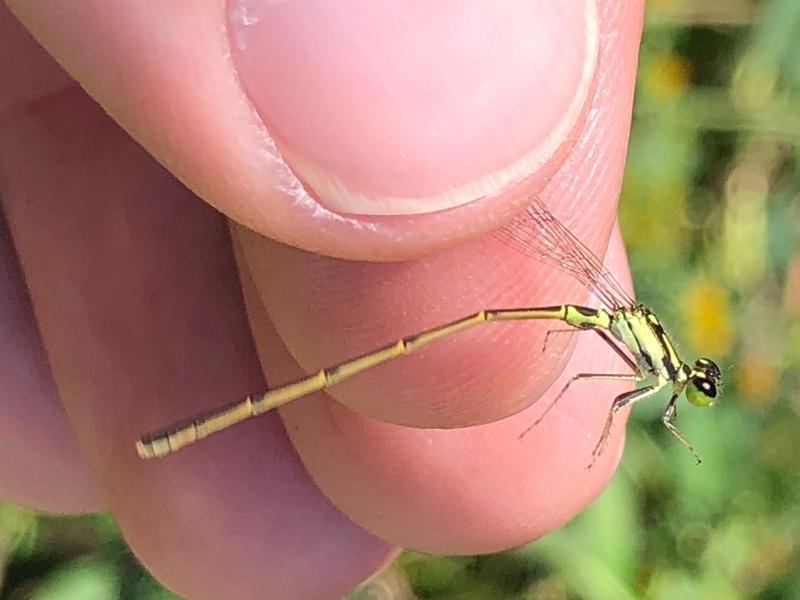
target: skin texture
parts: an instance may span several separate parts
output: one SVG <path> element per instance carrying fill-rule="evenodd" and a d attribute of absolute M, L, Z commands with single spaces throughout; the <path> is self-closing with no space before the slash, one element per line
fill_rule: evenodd
<path fill-rule="evenodd" d="M 622 426 L 591 473 L 585 469 L 612 396 L 626 388 L 621 383 L 581 384 L 522 442 L 517 437 L 575 371 L 622 371 L 618 360 L 591 335 L 557 337 L 541 352 L 546 325 L 495 324 L 444 342 L 334 389 L 333 395 L 316 394 L 163 461 L 140 463 L 132 442 L 142 432 L 339 361 L 425 327 L 484 308 L 590 301 L 573 279 L 517 254 L 486 233 L 510 217 L 535 193 L 592 249 L 603 255 L 614 230 L 614 213 L 625 154 L 640 26 L 641 5 L 599 2 L 588 14 L 558 10 L 559 3 L 541 2 L 541 45 L 532 55 L 517 31 L 502 35 L 512 15 L 481 6 L 473 16 L 438 14 L 440 24 L 459 18 L 466 32 L 483 10 L 496 42 L 477 54 L 456 38 L 445 38 L 420 3 L 393 21 L 419 32 L 426 62 L 404 56 L 420 69 L 420 80 L 438 82 L 431 96 L 448 98 L 447 106 L 423 99 L 402 70 L 392 74 L 392 48 L 403 33 L 326 14 L 324 3 L 308 3 L 305 11 L 263 14 L 254 26 L 240 27 L 242 3 L 8 2 L 10 9 L 67 71 L 66 75 L 9 12 L 0 10 L 0 196 L 7 228 L 0 228 L 0 322 L 4 357 L 0 372 L 0 492 L 4 498 L 44 510 L 73 514 L 107 508 L 115 515 L 137 557 L 175 592 L 190 598 L 248 597 L 337 598 L 393 558 L 397 545 L 450 554 L 485 552 L 514 546 L 553 530 L 585 506 L 606 485 L 621 452 Z M 340 82 L 327 106 L 331 128 L 308 118 L 315 106 L 308 81 L 290 81 L 291 69 L 313 65 Z M 617 235 L 605 260 L 622 281 L 629 281 Z M 481 103 L 462 91 L 469 72 L 459 55 L 485 82 Z M 528 170 L 511 186 L 497 173 L 523 158 Z M 348 122 L 350 100 L 371 98 L 370 113 Z M 521 71 L 520 80 L 492 78 L 500 63 Z M 261 70 L 267 39 L 280 53 Z M 328 38 L 316 40 L 310 23 L 325 22 Z M 331 45 L 342 50 L 338 62 L 325 64 Z M 449 211 L 438 204 L 450 189 Z M 337 44 L 360 38 L 366 46 Z M 552 55 L 563 59 L 553 75 Z"/>

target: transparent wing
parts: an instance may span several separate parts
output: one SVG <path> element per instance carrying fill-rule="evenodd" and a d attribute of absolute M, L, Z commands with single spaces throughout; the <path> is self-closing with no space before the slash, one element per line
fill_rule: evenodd
<path fill-rule="evenodd" d="M 547 208 L 539 199 L 535 198 L 524 212 L 507 225 L 494 233 L 495 237 L 518 252 L 566 271 L 593 293 L 609 308 L 616 309 L 634 306 L 635 302 L 611 273 L 607 270 L 598 257 L 570 232 Z"/>

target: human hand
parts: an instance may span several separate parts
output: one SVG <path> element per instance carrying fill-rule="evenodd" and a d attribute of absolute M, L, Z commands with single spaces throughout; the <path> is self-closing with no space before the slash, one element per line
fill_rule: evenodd
<path fill-rule="evenodd" d="M 562 339 L 541 355 L 542 325 L 506 325 L 469 332 L 358 378 L 327 395 L 319 394 L 226 432 L 162 461 L 140 462 L 132 446 L 140 433 L 265 388 L 262 369 L 272 386 L 432 325 L 487 307 L 550 304 L 580 298 L 580 288 L 566 276 L 543 280 L 543 267 L 482 235 L 537 195 L 552 206 L 581 207 L 570 228 L 601 253 L 611 233 L 628 129 L 642 7 L 601 2 L 598 17 L 582 3 L 522 2 L 503 9 L 473 4 L 468 15 L 423 4 L 369 14 L 363 3 L 284 3 L 244 15 L 237 6 L 84 2 L 77 6 L 28 0 L 8 3 L 40 41 L 123 127 L 173 173 L 164 170 L 99 109 L 28 37 L 8 13 L 1 16 L 4 71 L 0 139 L 3 208 L 15 241 L 4 235 L 3 352 L 0 483 L 7 499 L 62 513 L 111 509 L 137 556 L 165 583 L 186 597 L 337 597 L 368 576 L 396 552 L 387 542 L 440 553 L 483 553 L 521 544 L 561 525 L 602 490 L 619 457 L 622 427 L 591 474 L 584 471 L 617 384 L 575 389 L 523 443 L 517 436 L 536 416 L 537 406 L 505 421 L 547 391 L 557 374 L 614 369 L 615 359 L 590 340 L 580 340 L 566 367 Z M 250 321 L 245 314 L 226 221 L 184 188 L 173 175 L 234 220 L 232 230 Z M 508 177 L 481 178 L 521 159 L 525 180 L 509 188 Z M 624 256 L 616 239 L 606 263 L 625 274 Z M 388 424 L 447 427 L 491 423 L 467 429 L 427 430 Z M 273 132 L 289 165 L 282 163 L 266 130 Z M 306 193 L 295 175 L 313 184 L 318 200 Z M 34 318 L 19 273 L 27 280 Z"/>

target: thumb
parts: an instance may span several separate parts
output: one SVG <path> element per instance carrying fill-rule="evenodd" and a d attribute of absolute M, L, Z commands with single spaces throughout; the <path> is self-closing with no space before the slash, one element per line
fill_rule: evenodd
<path fill-rule="evenodd" d="M 245 89 L 292 169 L 313 189 L 322 204 L 340 213 L 367 215 L 427 214 L 495 195 L 504 186 L 532 174 L 563 145 L 586 100 L 597 53 L 597 24 L 592 3 L 514 2 L 506 3 L 480 2 L 463 5 L 424 2 L 378 3 L 370 1 L 277 3 L 267 0 L 240 0 L 228 23 L 234 35 L 233 57 Z"/>
<path fill-rule="evenodd" d="M 518 0 L 497 5 L 487 0 L 464 5 L 412 1 L 393 3 L 361 0 L 290 2 L 235 0 L 226 3 L 103 2 L 92 0 L 69 6 L 40 0 L 12 1 L 8 4 L 55 57 L 129 132 L 203 198 L 235 220 L 260 233 L 303 248 L 340 257 L 378 260 L 415 256 L 483 233 L 514 213 L 525 201 L 524 195 L 507 191 L 523 181 L 527 193 L 537 193 L 562 163 L 587 110 L 597 56 L 598 28 L 595 3 Z"/>

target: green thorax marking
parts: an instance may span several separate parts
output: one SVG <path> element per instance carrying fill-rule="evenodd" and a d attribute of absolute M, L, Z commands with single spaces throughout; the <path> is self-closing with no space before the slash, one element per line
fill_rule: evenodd
<path fill-rule="evenodd" d="M 683 380 L 685 376 L 683 363 L 676 352 L 675 348 L 657 317 L 648 309 L 642 306 L 631 309 L 615 311 L 611 316 L 610 332 L 632 352 L 640 368 L 645 372 L 671 380 Z"/>
<path fill-rule="evenodd" d="M 572 305 L 564 305 L 562 318 L 569 325 L 582 329 L 587 329 L 594 328 L 608 330 L 611 325 L 612 316 L 608 311 L 602 308 L 596 309 Z"/>

